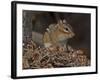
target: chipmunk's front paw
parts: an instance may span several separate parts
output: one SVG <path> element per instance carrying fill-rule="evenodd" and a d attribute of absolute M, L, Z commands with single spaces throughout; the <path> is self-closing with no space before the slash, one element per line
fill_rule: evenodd
<path fill-rule="evenodd" d="M 44 45 L 46 48 L 51 46 L 53 44 L 49 43 L 44 43 Z"/>

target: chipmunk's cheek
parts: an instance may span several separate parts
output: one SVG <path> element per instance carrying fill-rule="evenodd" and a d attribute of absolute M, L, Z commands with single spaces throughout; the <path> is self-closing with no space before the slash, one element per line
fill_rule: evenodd
<path fill-rule="evenodd" d="M 69 33 L 69 38 L 71 38 L 75 36 L 75 34 L 73 33 Z"/>

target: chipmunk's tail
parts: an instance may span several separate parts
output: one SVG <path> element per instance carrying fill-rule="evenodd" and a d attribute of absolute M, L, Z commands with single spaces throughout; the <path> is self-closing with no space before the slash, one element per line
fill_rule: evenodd
<path fill-rule="evenodd" d="M 42 40 L 43 36 L 44 35 L 37 32 L 32 32 L 32 40 L 40 46 L 43 46 L 43 41 Z"/>

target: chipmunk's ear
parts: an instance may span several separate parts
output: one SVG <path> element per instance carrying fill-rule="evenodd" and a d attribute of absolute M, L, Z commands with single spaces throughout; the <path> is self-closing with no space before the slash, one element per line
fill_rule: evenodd
<path fill-rule="evenodd" d="M 67 23 L 68 22 L 64 19 L 63 18 L 63 23 Z"/>
<path fill-rule="evenodd" d="M 50 31 L 49 28 L 46 28 L 47 31 Z"/>
<path fill-rule="evenodd" d="M 61 19 L 60 21 L 59 19 L 58 24 L 62 24 L 63 23 Z"/>

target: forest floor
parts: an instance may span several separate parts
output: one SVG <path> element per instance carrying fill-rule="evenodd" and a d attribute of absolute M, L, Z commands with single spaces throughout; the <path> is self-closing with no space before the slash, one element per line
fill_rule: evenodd
<path fill-rule="evenodd" d="M 61 46 L 52 46 L 48 48 L 38 46 L 33 42 L 32 41 L 29 43 L 25 43 L 23 46 L 23 60 L 22 58 L 23 62 L 22 60 L 23 64 L 23 69 L 32 69 L 47 68 L 54 68 L 69 67 L 75 67 L 86 66 L 90 66 L 90 61 L 87 57 L 84 51 L 80 49 L 74 49 L 70 46 L 69 46 L 66 48 L 65 48 Z"/>

